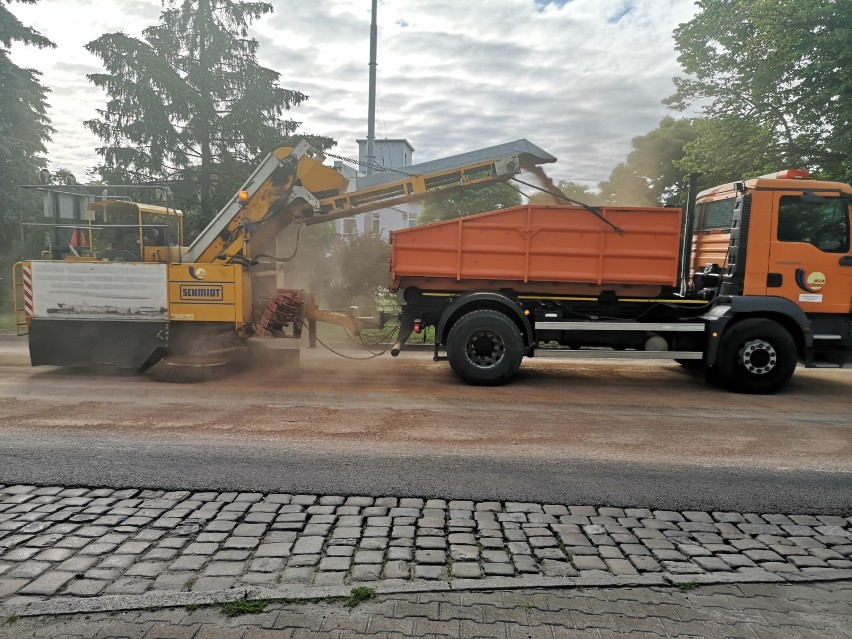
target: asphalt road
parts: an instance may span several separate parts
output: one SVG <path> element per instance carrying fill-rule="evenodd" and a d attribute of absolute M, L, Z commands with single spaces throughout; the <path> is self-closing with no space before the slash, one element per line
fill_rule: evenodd
<path fill-rule="evenodd" d="M 29 367 L 25 341 L 0 337 L 0 482 L 384 495 L 526 500 L 566 503 L 685 509 L 850 514 L 852 505 L 852 371 L 798 371 L 788 391 L 771 397 L 728 394 L 705 385 L 673 363 L 527 362 L 517 382 L 497 389 L 467 387 L 456 382 L 445 363 L 434 363 L 422 352 L 361 362 L 345 361 L 321 351 L 303 352 L 301 365 L 249 369 L 229 379 L 203 385 L 157 384 L 141 376 Z"/>

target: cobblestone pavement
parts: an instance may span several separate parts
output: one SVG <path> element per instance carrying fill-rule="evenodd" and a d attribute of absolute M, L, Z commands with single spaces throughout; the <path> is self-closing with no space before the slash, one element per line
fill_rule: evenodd
<path fill-rule="evenodd" d="M 175 592 L 204 593 L 253 588 L 344 586 L 360 582 L 400 585 L 433 581 L 468 587 L 498 578 L 518 586 L 546 584 L 548 579 L 574 579 L 567 584 L 661 583 L 683 581 L 786 581 L 852 578 L 852 517 L 720 512 L 681 512 L 533 503 L 446 501 L 440 499 L 171 491 L 0 485 L 0 607 L 17 609 L 55 598 L 81 598 Z"/>
<path fill-rule="evenodd" d="M 259 637 L 384 635 L 538 637 L 633 635 L 843 637 L 852 624 L 852 517 L 813 515 L 648 510 L 532 503 L 451 501 L 437 499 L 90 488 L 0 486 L 0 636 Z M 226 621 L 215 605 L 246 598 L 270 601 L 263 614 Z M 357 583 L 373 585 L 378 597 L 349 613 L 341 601 Z"/>
<path fill-rule="evenodd" d="M 784 585 L 754 584 L 702 586 L 686 591 L 670 588 L 625 588 L 529 590 L 506 592 L 434 593 L 380 596 L 349 610 L 343 601 L 307 604 L 270 602 L 260 612 L 228 619 L 217 606 L 197 609 L 174 608 L 151 611 L 27 618 L 0 626 L 0 635 L 24 639 L 30 637 L 162 639 L 259 639 L 379 637 L 478 637 L 567 639 L 573 637 L 605 638 L 714 637 L 849 639 L 852 626 L 852 583 Z"/>

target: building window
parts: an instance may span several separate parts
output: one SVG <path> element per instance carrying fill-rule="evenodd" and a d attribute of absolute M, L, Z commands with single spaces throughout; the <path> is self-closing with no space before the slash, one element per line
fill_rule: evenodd
<path fill-rule="evenodd" d="M 381 234 L 381 222 L 380 215 L 377 211 L 372 214 L 372 234 L 377 236 Z"/>
<path fill-rule="evenodd" d="M 347 236 L 354 236 L 357 232 L 357 223 L 354 217 L 343 218 L 343 234 Z"/>

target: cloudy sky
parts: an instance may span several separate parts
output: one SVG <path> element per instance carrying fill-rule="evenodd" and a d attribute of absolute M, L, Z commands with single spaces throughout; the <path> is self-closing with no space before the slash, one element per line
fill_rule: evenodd
<path fill-rule="evenodd" d="M 654 128 L 667 110 L 659 102 L 673 91 L 672 77 L 680 73 L 671 35 L 674 28 L 694 15 L 696 8 L 691 0 L 379 0 L 377 137 L 407 138 L 415 149 L 415 163 L 526 137 L 560 160 L 548 171 L 554 178 L 595 181 L 603 180 L 630 149 L 630 139 Z M 281 73 L 281 85 L 307 93 L 311 100 L 291 113 L 305 131 L 330 136 L 339 141 L 334 153 L 357 158 L 356 138 L 366 137 L 370 0 L 271 0 L 276 12 L 254 24 L 253 34 L 260 42 L 260 62 Z M 52 168 L 68 167 L 81 179 L 96 162 L 96 140 L 81 124 L 105 104 L 105 95 L 87 81 L 86 74 L 103 71 L 97 58 L 84 51 L 84 44 L 104 33 L 121 31 L 138 37 L 144 27 L 157 23 L 161 0 L 41 0 L 35 5 L 13 4 L 11 8 L 20 19 L 54 41 L 58 48 L 46 50 L 15 46 L 12 58 L 19 64 L 43 71 L 43 82 L 52 89 L 50 115 L 57 131 L 47 153 Z"/>

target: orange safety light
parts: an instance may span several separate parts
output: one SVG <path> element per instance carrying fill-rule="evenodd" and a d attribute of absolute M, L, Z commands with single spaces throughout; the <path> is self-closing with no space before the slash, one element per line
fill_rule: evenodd
<path fill-rule="evenodd" d="M 785 169 L 787 170 L 780 171 L 776 173 L 776 179 L 805 179 L 809 178 L 809 171 L 806 169 Z"/>
<path fill-rule="evenodd" d="M 248 203 L 250 199 L 250 195 L 249 195 L 248 191 L 242 190 L 238 194 L 237 199 L 240 205 L 244 205 Z"/>

